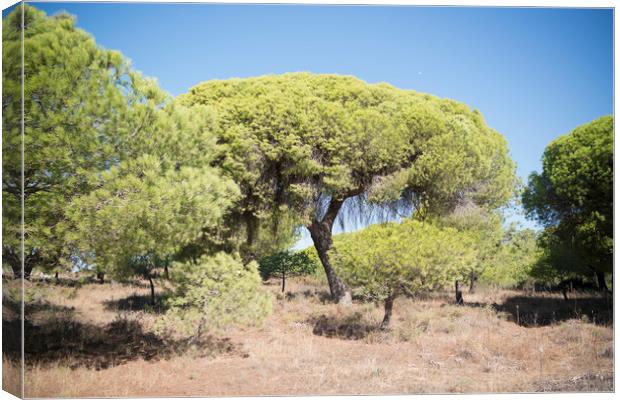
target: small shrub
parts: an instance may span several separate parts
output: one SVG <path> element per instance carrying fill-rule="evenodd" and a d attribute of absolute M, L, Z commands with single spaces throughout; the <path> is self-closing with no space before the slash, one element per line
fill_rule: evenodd
<path fill-rule="evenodd" d="M 286 277 L 306 275 L 312 274 L 316 271 L 317 263 L 307 253 L 302 251 L 298 252 L 293 252 L 286 251 L 276 253 L 270 256 L 262 258 L 259 262 L 259 271 L 262 278 L 266 280 L 272 277 L 277 277 L 282 279 L 282 293 L 285 289 Z"/>
<path fill-rule="evenodd" d="M 225 253 L 219 253 L 213 256 L 204 255 L 196 261 L 174 264 L 172 279 L 179 285 L 176 291 L 167 301 L 169 309 L 155 327 L 159 330 L 169 329 L 185 334 L 192 334 L 198 338 L 204 330 L 215 330 L 234 325 L 251 325 L 260 323 L 270 313 L 272 305 L 270 295 L 262 289 L 256 262 L 244 265 L 239 258 Z"/>

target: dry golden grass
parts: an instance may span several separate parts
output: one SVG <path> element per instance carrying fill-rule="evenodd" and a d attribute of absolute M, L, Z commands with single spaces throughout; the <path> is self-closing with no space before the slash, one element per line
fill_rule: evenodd
<path fill-rule="evenodd" d="M 26 397 L 182 396 L 365 394 L 457 393 L 558 391 L 613 391 L 613 332 L 610 324 L 593 324 L 585 319 L 570 318 L 570 306 L 557 295 L 526 295 L 521 292 L 482 290 L 475 295 L 465 295 L 466 307 L 454 306 L 450 294 L 440 294 L 423 300 L 397 299 L 394 309 L 393 324 L 389 333 L 376 330 L 382 318 L 382 307 L 366 302 L 344 309 L 325 300 L 325 288 L 309 279 L 294 279 L 287 283 L 287 295 L 279 294 L 278 281 L 266 286 L 276 297 L 273 313 L 262 327 L 229 330 L 220 334 L 230 340 L 209 342 L 223 350 L 206 354 L 190 352 L 145 360 L 141 352 L 104 365 L 71 363 L 71 356 L 34 359 L 26 369 Z M 66 309 L 80 323 L 104 332 L 121 317 L 140 323 L 135 343 L 150 335 L 157 313 L 132 308 L 126 297 L 148 295 L 148 288 L 127 285 L 91 284 L 77 289 L 51 285 L 37 285 L 29 290 L 41 290 L 55 312 Z M 39 308 L 32 311 L 31 319 L 43 323 L 52 311 Z M 514 304 L 520 304 L 527 326 L 515 324 Z M 532 304 L 539 304 L 540 315 L 553 316 L 533 319 Z"/>
<path fill-rule="evenodd" d="M 3 356 L 2 367 L 2 389 L 20 398 L 22 394 L 21 377 L 21 371 L 20 362 L 15 362 Z"/>

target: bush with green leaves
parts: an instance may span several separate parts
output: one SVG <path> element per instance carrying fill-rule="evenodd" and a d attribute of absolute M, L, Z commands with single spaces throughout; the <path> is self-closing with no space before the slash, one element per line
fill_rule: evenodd
<path fill-rule="evenodd" d="M 360 231 L 342 236 L 335 244 L 331 254 L 338 272 L 349 285 L 360 289 L 362 294 L 375 300 L 385 302 L 385 315 L 380 328 L 387 329 L 391 317 L 393 301 L 399 295 L 404 294 L 414 296 L 423 292 L 437 290 L 452 282 L 474 263 L 476 254 L 471 239 L 466 235 L 461 234 L 456 229 L 448 227 L 443 228 L 429 222 L 408 219 L 401 223 L 388 223 L 372 225 Z"/>
<path fill-rule="evenodd" d="M 239 257 L 221 252 L 212 256 L 204 255 L 196 260 L 183 263 L 175 263 L 172 272 L 172 279 L 177 285 L 175 293 L 168 301 L 169 309 L 158 325 L 159 329 L 171 329 L 182 334 L 190 334 L 197 337 L 206 331 L 213 331 L 236 325 L 247 325 L 260 324 L 271 311 L 272 305 L 271 295 L 263 289 L 256 262 L 251 262 L 244 265 Z"/>
<path fill-rule="evenodd" d="M 313 274 L 316 270 L 318 265 L 315 260 L 302 251 L 294 252 L 284 251 L 270 255 L 259 260 L 259 270 L 261 277 L 265 280 L 271 277 L 281 278 L 282 282 L 282 292 L 285 292 L 285 287 L 286 277 L 305 275 Z"/>

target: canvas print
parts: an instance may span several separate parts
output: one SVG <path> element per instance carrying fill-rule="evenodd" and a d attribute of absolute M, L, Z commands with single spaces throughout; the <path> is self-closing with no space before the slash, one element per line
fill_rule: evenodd
<path fill-rule="evenodd" d="M 408 5 L 370 5 L 28 2 L 5 8 L 2 21 L 2 389 L 27 398 L 196 396 L 369 395 L 466 393 L 614 392 L 613 290 L 613 8 L 432 7 Z"/>

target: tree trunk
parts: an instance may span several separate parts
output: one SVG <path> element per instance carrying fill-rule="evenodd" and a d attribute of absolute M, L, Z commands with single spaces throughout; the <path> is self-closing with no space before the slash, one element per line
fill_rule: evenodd
<path fill-rule="evenodd" d="M 3 250 L 2 257 L 3 261 L 9 264 L 12 270 L 14 279 L 20 279 L 22 276 L 22 264 L 21 251 L 19 252 L 14 251 L 15 249 L 7 246 L 3 246 Z M 39 257 L 35 254 L 27 254 L 25 260 L 23 264 L 23 274 L 25 279 L 29 280 L 31 275 L 32 270 L 37 261 L 41 262 Z"/>
<path fill-rule="evenodd" d="M 384 317 L 382 322 L 379 329 L 384 331 L 388 329 L 390 322 L 392 314 L 393 304 L 395 298 L 395 294 L 391 294 L 386 298 L 384 306 Z"/>
<path fill-rule="evenodd" d="M 328 252 L 331 248 L 333 243 L 332 238 L 332 227 L 337 214 L 343 203 L 343 200 L 336 200 L 332 199 L 329 206 L 326 214 L 321 221 L 315 220 L 307 227 L 311 235 L 314 245 L 325 271 L 329 285 L 331 297 L 334 302 L 347 306 L 352 304 L 351 295 L 350 291 L 341 279 L 337 275 L 331 264 L 328 256 Z"/>
<path fill-rule="evenodd" d="M 154 307 L 155 303 L 155 290 L 153 280 L 151 274 L 147 275 L 150 284 L 151 302 L 150 302 Z"/>
<path fill-rule="evenodd" d="M 476 282 L 478 278 L 476 274 L 472 271 L 470 274 L 470 282 L 469 293 L 475 293 L 476 287 Z"/>
<path fill-rule="evenodd" d="M 14 279 L 20 279 L 22 276 L 22 270 L 21 261 L 19 264 L 15 264 L 11 263 L 11 267 L 13 274 Z M 23 276 L 26 280 L 30 280 L 31 274 L 33 267 L 25 263 L 23 273 L 24 271 L 24 276 Z"/>
<path fill-rule="evenodd" d="M 22 272 L 22 265 L 21 261 L 20 254 L 14 251 L 15 249 L 11 247 L 7 246 L 3 246 L 3 251 L 2 256 L 3 262 L 7 263 L 11 268 L 13 276 L 13 279 L 21 278 Z"/>
<path fill-rule="evenodd" d="M 596 271 L 596 276 L 599 290 L 602 291 L 608 291 L 608 288 L 606 284 L 605 277 L 605 273 L 600 271 Z"/>
<path fill-rule="evenodd" d="M 247 234 L 244 253 L 242 257 L 245 263 L 248 263 L 256 258 L 254 251 L 254 243 L 255 243 L 258 230 L 258 219 L 251 211 L 247 211 L 242 215 L 245 221 L 246 227 L 246 234 Z"/>
<path fill-rule="evenodd" d="M 568 301 L 569 299 L 567 294 L 568 290 L 566 286 L 564 286 L 561 288 L 563 297 L 565 301 Z"/>
<path fill-rule="evenodd" d="M 456 304 L 458 305 L 462 305 L 464 304 L 462 292 L 462 287 L 461 283 L 457 280 L 455 283 L 455 288 Z"/>
<path fill-rule="evenodd" d="M 168 267 L 167 262 L 164 266 L 164 275 L 166 280 L 169 280 L 170 279 Z"/>
<path fill-rule="evenodd" d="M 57 270 L 55 273 L 55 282 L 58 283 L 59 283 L 59 273 Z"/>
<path fill-rule="evenodd" d="M 104 282 L 105 273 L 103 272 L 97 272 L 96 276 L 99 281 L 99 284 L 103 284 Z"/>
<path fill-rule="evenodd" d="M 14 279 L 18 279 L 21 278 L 22 272 L 21 267 L 21 263 L 17 264 L 14 263 L 10 263 Z"/>
<path fill-rule="evenodd" d="M 281 290 L 283 294 L 285 290 L 285 272 L 282 272 L 282 288 Z"/>
<path fill-rule="evenodd" d="M 29 280 L 30 280 L 33 267 L 30 265 L 26 264 L 24 267 L 24 279 Z"/>

